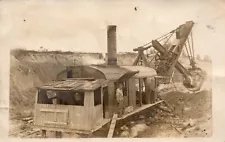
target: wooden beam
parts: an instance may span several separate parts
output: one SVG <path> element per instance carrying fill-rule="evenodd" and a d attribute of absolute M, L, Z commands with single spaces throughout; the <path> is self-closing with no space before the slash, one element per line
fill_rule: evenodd
<path fill-rule="evenodd" d="M 117 119 L 117 115 L 116 112 L 113 116 L 110 127 L 108 134 L 107 138 L 108 136 L 108 138 L 112 138 L 113 136 L 114 131 Z"/>
<path fill-rule="evenodd" d="M 94 78 L 68 78 L 65 80 L 83 80 L 94 81 L 96 79 Z"/>
<path fill-rule="evenodd" d="M 143 79 L 139 78 L 139 98 L 140 108 L 142 105 L 142 97 L 143 89 L 142 84 L 142 80 Z"/>
<path fill-rule="evenodd" d="M 164 101 L 162 100 L 159 101 L 152 104 L 142 105 L 144 106 L 140 107 L 129 113 L 124 115 L 123 116 L 118 118 L 117 120 L 121 120 L 133 115 L 135 115 L 135 114 L 145 110 L 151 107 L 161 103 Z"/>

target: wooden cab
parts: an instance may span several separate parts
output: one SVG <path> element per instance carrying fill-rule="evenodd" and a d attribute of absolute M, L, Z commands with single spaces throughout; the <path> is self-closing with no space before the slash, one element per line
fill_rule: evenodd
<path fill-rule="evenodd" d="M 123 90 L 124 100 L 125 114 L 138 109 L 138 110 L 142 107 L 150 107 L 156 103 L 156 95 L 155 91 L 156 83 L 155 76 L 156 78 L 157 74 L 155 70 L 151 68 L 142 66 L 120 66 L 98 65 L 90 65 L 88 66 L 71 66 L 61 72 L 57 76 L 58 80 L 62 79 L 77 78 L 88 78 L 92 77 L 96 79 L 104 79 L 108 81 L 107 89 L 105 88 L 103 100 L 104 100 L 104 106 L 103 110 L 105 118 L 112 118 L 113 114 L 118 112 L 117 111 L 116 90 L 119 83 L 123 83 Z M 136 88 L 141 88 L 145 87 L 145 91 L 144 89 L 139 90 Z M 126 111 L 127 109 L 130 111 Z"/>
<path fill-rule="evenodd" d="M 82 79 L 68 79 L 63 81 L 55 81 L 47 85 L 42 86 L 37 88 L 36 101 L 35 108 L 34 121 L 34 125 L 39 128 L 43 130 L 57 131 L 62 132 L 71 132 L 87 134 L 91 133 L 96 130 L 100 128 L 110 120 L 104 118 L 103 109 L 104 111 L 103 104 L 103 88 L 107 86 L 107 81 L 103 79 L 84 80 Z"/>

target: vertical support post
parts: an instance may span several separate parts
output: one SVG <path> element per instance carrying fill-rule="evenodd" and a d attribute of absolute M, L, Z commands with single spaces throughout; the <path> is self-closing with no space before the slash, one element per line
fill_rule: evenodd
<path fill-rule="evenodd" d="M 104 103 L 103 100 L 104 102 L 103 98 L 103 94 L 104 96 L 103 91 L 103 87 L 101 85 L 101 99 L 102 113 L 102 117 L 104 120 L 105 116 L 105 111 L 103 107 L 104 107 L 103 104 Z"/>
<path fill-rule="evenodd" d="M 52 98 L 52 103 L 56 105 L 57 103 L 58 105 L 60 100 L 57 98 L 58 94 L 59 93 L 55 92 L 55 95 L 53 99 Z"/>
<path fill-rule="evenodd" d="M 153 90 L 153 103 L 157 102 L 156 101 L 157 95 L 157 91 Z"/>
<path fill-rule="evenodd" d="M 101 85 L 101 104 L 103 108 L 103 94 L 104 96 L 103 91 L 103 87 Z"/>
<path fill-rule="evenodd" d="M 150 102 L 151 92 L 151 88 L 150 84 L 151 86 L 151 82 L 150 78 L 144 78 L 145 90 L 145 101 L 148 105 Z"/>
<path fill-rule="evenodd" d="M 38 97 L 39 94 L 39 91 L 41 90 L 37 89 L 35 99 L 35 104 L 37 104 L 38 100 L 39 95 Z"/>
<path fill-rule="evenodd" d="M 107 109 L 108 105 L 108 86 L 104 86 L 103 89 L 103 112 L 104 118 L 109 118 L 108 113 L 108 107 Z"/>
<path fill-rule="evenodd" d="M 136 106 L 136 92 L 135 79 L 129 79 L 129 105 L 131 105 L 135 110 Z"/>
<path fill-rule="evenodd" d="M 113 115 L 114 110 L 115 112 L 115 106 L 117 106 L 117 104 L 115 104 L 115 86 L 113 81 L 110 81 L 108 85 L 108 104 L 107 109 L 108 107 L 108 116 L 106 117 L 111 118 Z"/>
<path fill-rule="evenodd" d="M 37 118 L 36 113 L 36 106 L 38 102 L 39 95 L 39 91 L 41 90 L 37 89 L 35 99 L 35 103 L 34 116 L 34 124 L 36 124 L 36 116 Z"/>
<path fill-rule="evenodd" d="M 52 102 L 54 105 L 59 104 L 59 99 L 56 97 L 52 99 Z M 61 132 L 57 131 L 55 131 L 55 138 L 61 138 L 62 134 Z M 55 112 L 55 119 L 57 119 L 57 112 Z M 56 94 L 56 96 L 57 96 L 57 95 Z"/>
<path fill-rule="evenodd" d="M 143 90 L 142 85 L 142 81 L 140 77 L 139 80 L 139 94 L 140 106 L 142 106 L 142 92 L 143 94 L 142 88 Z"/>
<path fill-rule="evenodd" d="M 154 82 L 153 96 L 153 103 L 157 102 L 156 101 L 156 97 L 157 99 L 158 92 L 156 91 L 158 86 L 159 86 L 158 81 L 155 77 L 153 82 Z"/>
<path fill-rule="evenodd" d="M 157 91 L 156 90 L 158 86 L 157 82 L 158 82 L 157 78 L 151 78 L 151 90 L 150 101 L 151 105 L 153 103 L 155 103 L 157 95 Z"/>
<path fill-rule="evenodd" d="M 85 117 L 82 117 L 84 123 L 85 122 L 87 123 L 83 124 L 83 128 L 84 126 L 86 130 L 87 128 L 88 130 L 93 128 L 95 124 L 94 122 L 95 122 L 98 117 L 93 113 L 95 112 L 94 109 L 95 109 L 94 104 L 94 91 L 86 91 L 84 95 L 85 95 L 84 98 L 84 105 L 85 113 Z"/>
<path fill-rule="evenodd" d="M 128 100 L 127 99 L 128 103 L 128 106 L 130 106 L 130 102 L 129 99 L 130 101 L 129 88 L 129 80 L 126 80 L 125 82 L 126 88 L 126 92 Z"/>

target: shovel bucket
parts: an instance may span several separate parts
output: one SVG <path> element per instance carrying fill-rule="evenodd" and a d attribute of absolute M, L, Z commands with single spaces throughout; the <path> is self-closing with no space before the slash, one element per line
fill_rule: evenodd
<path fill-rule="evenodd" d="M 184 81 L 183 84 L 186 88 L 187 90 L 195 92 L 198 91 L 200 91 L 203 84 L 205 80 L 206 74 L 204 71 L 199 68 L 195 68 L 197 69 L 189 69 L 189 70 L 191 74 L 191 76 L 192 82 L 188 82 Z"/>

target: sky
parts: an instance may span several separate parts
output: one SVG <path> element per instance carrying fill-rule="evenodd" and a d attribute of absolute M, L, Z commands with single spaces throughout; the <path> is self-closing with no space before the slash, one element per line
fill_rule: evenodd
<path fill-rule="evenodd" d="M 0 32 L 1 48 L 21 48 L 37 50 L 41 47 L 50 50 L 54 50 L 90 52 L 100 52 L 105 53 L 107 49 L 106 30 L 108 25 L 112 24 L 117 25 L 117 48 L 118 52 L 131 52 L 135 48 L 149 42 L 154 39 L 176 28 L 187 21 L 191 20 L 195 22 L 193 33 L 195 53 L 202 56 L 206 54 L 215 60 L 214 65 L 219 67 L 224 64 L 220 59 L 223 55 L 219 56 L 225 45 L 224 41 L 225 33 L 225 2 L 222 0 L 159 0 L 123 0 L 125 1 L 113 0 L 104 1 L 102 0 L 92 0 L 88 1 L 70 0 L 65 1 L 61 0 L 22 0 L 18 1 L 14 0 L 2 0 L 0 3 Z M 137 6 L 137 12 L 133 9 Z"/>

